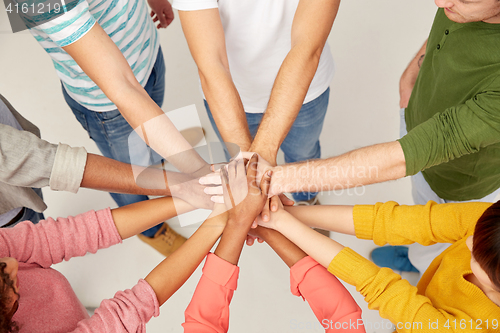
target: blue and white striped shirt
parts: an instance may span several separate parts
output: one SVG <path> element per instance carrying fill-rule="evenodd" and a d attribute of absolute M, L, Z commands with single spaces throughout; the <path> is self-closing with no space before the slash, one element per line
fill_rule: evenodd
<path fill-rule="evenodd" d="M 30 29 L 32 34 L 51 57 L 57 73 L 69 95 L 83 106 L 94 111 L 108 111 L 115 110 L 116 106 L 109 100 L 98 86 L 89 78 L 72 58 L 62 48 L 76 41 L 86 34 L 97 21 L 118 47 L 128 62 L 139 83 L 144 87 L 151 73 L 159 48 L 159 38 L 154 24 L 149 14 L 149 10 L 144 0 L 80 0 L 76 6 L 59 17 Z"/>

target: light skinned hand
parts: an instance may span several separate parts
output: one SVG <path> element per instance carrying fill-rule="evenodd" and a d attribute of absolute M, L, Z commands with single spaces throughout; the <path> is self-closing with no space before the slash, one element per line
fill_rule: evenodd
<path fill-rule="evenodd" d="M 214 205 L 214 202 L 208 194 L 207 196 L 207 191 L 208 187 L 206 187 L 200 184 L 197 178 L 193 178 L 193 179 L 182 183 L 175 186 L 171 187 L 171 195 L 182 199 L 197 208 L 206 209 L 213 209 Z M 216 192 L 223 191 L 221 186 L 216 187 L 209 187 L 210 191 Z"/>
<path fill-rule="evenodd" d="M 284 207 L 280 200 L 276 200 L 277 209 L 276 210 L 271 212 L 268 220 L 266 221 L 263 220 L 262 215 L 257 216 L 256 220 L 252 223 L 252 228 L 257 228 L 255 227 L 260 226 L 277 230 L 278 226 L 277 227 L 278 222 L 284 220 L 282 219 L 286 219 L 286 216 L 290 214 L 288 212 L 284 210 Z"/>
<path fill-rule="evenodd" d="M 258 215 L 261 213 L 263 206 L 267 199 L 272 171 L 268 171 L 263 175 L 259 187 L 257 184 L 258 157 L 255 153 L 250 160 L 245 171 L 245 160 L 241 159 L 232 161 L 226 168 L 221 169 L 225 205 L 229 212 L 229 219 L 241 224 L 250 226 Z"/>

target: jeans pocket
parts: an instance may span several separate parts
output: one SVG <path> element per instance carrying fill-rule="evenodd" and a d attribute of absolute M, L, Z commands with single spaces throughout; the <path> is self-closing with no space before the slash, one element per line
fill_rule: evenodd
<path fill-rule="evenodd" d="M 85 114 L 79 111 L 72 108 L 71 108 L 73 113 L 78 121 L 81 125 L 87 132 L 89 136 L 89 138 L 92 138 L 89 128 L 87 119 Z"/>
<path fill-rule="evenodd" d="M 105 134 L 109 141 L 113 142 L 117 140 L 120 141 L 124 140 L 127 141 L 130 134 L 133 130 L 130 125 L 123 116 L 117 109 L 112 111 L 102 112 L 97 114 L 97 119 L 99 120 L 103 133 Z"/>

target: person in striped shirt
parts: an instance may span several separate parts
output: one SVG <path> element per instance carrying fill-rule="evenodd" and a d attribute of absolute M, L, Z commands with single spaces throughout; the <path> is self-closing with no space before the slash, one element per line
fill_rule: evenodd
<path fill-rule="evenodd" d="M 152 10 L 151 17 L 145 0 L 76 0 L 64 7 L 65 12 L 49 19 L 45 18 L 30 26 L 31 33 L 50 56 L 61 82 L 64 98 L 80 123 L 97 145 L 104 156 L 127 163 L 150 159 L 149 152 L 129 145 L 129 136 L 134 129 L 141 128 L 147 123 L 148 133 L 138 133 L 154 150 L 166 159 L 185 151 L 193 151 L 190 144 L 186 141 L 161 109 L 164 96 L 164 82 L 165 68 L 156 28 L 166 28 L 174 18 L 170 3 L 166 0 L 147 0 Z M 159 225 L 144 232 L 142 239 L 164 254 L 172 252 L 171 243 L 164 240 L 182 238 L 165 225 Z M 181 160 L 177 157 L 173 163 L 181 172 L 193 173 L 208 169 L 206 162 L 194 152 Z M 111 193 L 119 207 L 147 199 L 147 196 Z"/>

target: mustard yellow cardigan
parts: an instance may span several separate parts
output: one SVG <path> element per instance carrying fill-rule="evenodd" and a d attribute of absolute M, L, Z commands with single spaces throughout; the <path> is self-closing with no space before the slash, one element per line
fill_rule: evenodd
<path fill-rule="evenodd" d="M 467 237 L 473 234 L 476 221 L 492 203 L 466 203 L 440 204 L 430 201 L 424 206 L 401 206 L 394 202 L 355 206 L 353 214 L 356 236 L 362 239 L 370 239 L 380 246 L 388 243 L 392 245 L 403 245 L 417 242 L 423 245 L 429 245 L 439 242 L 453 244 L 437 257 L 436 257 L 415 288 L 389 268 L 381 268 L 346 246 L 331 262 L 328 269 L 334 275 L 355 286 L 369 304 L 369 308 L 379 310 L 381 317 L 389 319 L 396 327 L 398 332 L 500 332 L 500 307 L 494 303 L 475 285 L 465 280 L 464 276 L 472 273 L 470 265 L 471 254 L 465 243 Z"/>

